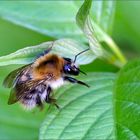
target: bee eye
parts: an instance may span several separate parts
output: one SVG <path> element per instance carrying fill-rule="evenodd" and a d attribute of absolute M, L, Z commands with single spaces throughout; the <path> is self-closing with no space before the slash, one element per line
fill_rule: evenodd
<path fill-rule="evenodd" d="M 64 65 L 63 69 L 65 74 L 78 75 L 79 73 L 78 67 L 77 69 L 76 66 L 73 65 L 73 67 L 71 64 L 67 64 L 65 65 Z"/>
<path fill-rule="evenodd" d="M 70 70 L 70 65 L 65 65 L 64 68 L 65 71 L 70 71 L 71 69 Z"/>

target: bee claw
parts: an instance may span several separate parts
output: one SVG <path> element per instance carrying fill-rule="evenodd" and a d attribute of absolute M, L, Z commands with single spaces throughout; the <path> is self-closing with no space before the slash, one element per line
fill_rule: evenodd
<path fill-rule="evenodd" d="M 55 102 L 54 104 L 59 111 L 60 108 Z"/>
<path fill-rule="evenodd" d="M 53 103 L 57 102 L 56 101 L 56 99 L 52 98 L 50 98 L 50 101 Z"/>
<path fill-rule="evenodd" d="M 49 98 L 49 102 L 48 103 L 55 105 L 57 109 L 61 109 L 60 108 L 56 103 L 57 100 L 52 98 Z"/>

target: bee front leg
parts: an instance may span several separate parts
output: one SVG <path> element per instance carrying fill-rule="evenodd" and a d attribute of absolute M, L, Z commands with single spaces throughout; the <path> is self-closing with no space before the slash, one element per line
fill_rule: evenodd
<path fill-rule="evenodd" d="M 45 101 L 48 103 L 50 102 L 50 94 L 52 91 L 51 87 L 50 86 L 46 89 L 46 93 L 47 92 Z"/>
<path fill-rule="evenodd" d="M 36 104 L 39 106 L 41 110 L 43 109 L 43 105 L 39 95 L 38 95 L 36 99 Z"/>
<path fill-rule="evenodd" d="M 77 83 L 83 85 L 87 87 L 91 87 L 90 86 L 83 82 L 71 77 L 67 76 L 65 76 L 64 79 L 66 81 L 68 81 L 72 83 Z"/>
<path fill-rule="evenodd" d="M 50 94 L 52 91 L 51 87 L 50 86 L 46 89 L 47 91 L 46 100 L 45 98 L 46 103 L 54 104 L 56 107 L 57 108 L 59 109 L 59 107 L 56 103 L 56 99 L 50 98 Z"/>

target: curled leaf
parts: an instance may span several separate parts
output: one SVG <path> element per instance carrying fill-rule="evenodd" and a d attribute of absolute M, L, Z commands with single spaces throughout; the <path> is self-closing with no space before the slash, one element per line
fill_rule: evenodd
<path fill-rule="evenodd" d="M 35 46 L 32 46 L 21 49 L 15 52 L 5 56 L 0 57 L 0 66 L 3 66 L 13 64 L 28 64 L 32 62 L 36 59 L 38 55 L 48 48 L 52 46 L 52 52 L 50 53 L 55 53 L 63 57 L 68 57 L 72 59 L 74 59 L 74 56 L 80 52 L 86 49 L 87 47 L 87 46 L 79 44 L 78 42 L 71 39 L 61 39 L 59 40 L 46 42 Z M 92 52 L 91 50 L 88 51 L 80 55 L 77 59 L 77 63 L 80 64 L 87 64 L 93 61 L 96 57 Z"/>

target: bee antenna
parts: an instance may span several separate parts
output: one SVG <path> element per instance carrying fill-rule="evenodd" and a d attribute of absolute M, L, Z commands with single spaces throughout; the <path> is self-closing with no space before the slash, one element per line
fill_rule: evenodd
<path fill-rule="evenodd" d="M 79 71 L 85 75 L 87 75 L 87 74 L 79 69 Z"/>
<path fill-rule="evenodd" d="M 87 75 L 87 74 L 79 69 L 79 70 L 82 74 Z"/>
<path fill-rule="evenodd" d="M 75 63 L 78 56 L 83 53 L 91 49 L 89 48 L 81 52 L 76 55 L 75 54 L 74 63 Z"/>
<path fill-rule="evenodd" d="M 88 75 L 86 73 L 79 69 L 80 68 L 75 67 L 75 68 L 85 75 Z"/>

